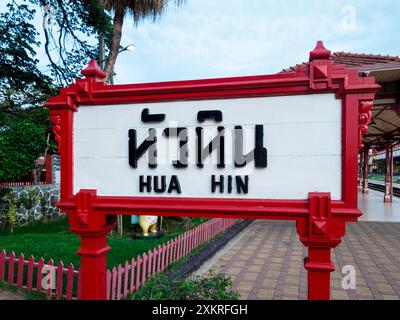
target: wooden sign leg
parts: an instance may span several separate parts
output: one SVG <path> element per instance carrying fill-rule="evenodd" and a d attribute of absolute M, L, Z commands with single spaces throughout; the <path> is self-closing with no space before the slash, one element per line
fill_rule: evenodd
<path fill-rule="evenodd" d="M 336 269 L 331 260 L 331 249 L 335 247 L 341 242 L 341 238 L 345 232 L 345 222 L 334 220 L 331 216 L 331 199 L 329 193 L 310 193 L 309 204 L 309 217 L 297 220 L 297 230 L 300 236 L 300 240 L 308 249 L 308 257 L 305 258 L 304 265 L 308 272 L 308 300 L 330 300 L 330 273 Z"/>
<path fill-rule="evenodd" d="M 331 249 L 327 248 L 309 247 L 308 254 L 308 258 L 305 259 L 304 267 L 308 270 L 308 300 L 330 300 L 330 274 L 335 268 L 334 264 L 331 261 Z"/>
<path fill-rule="evenodd" d="M 80 289 L 81 287 L 81 293 L 80 300 L 106 300 L 106 283 L 107 261 L 106 255 L 110 248 L 106 242 L 106 236 L 109 232 L 109 230 L 103 230 L 94 234 L 87 234 L 81 233 L 81 248 L 77 252 L 81 257 L 81 264 L 80 268 L 81 278 Z"/>
<path fill-rule="evenodd" d="M 76 252 L 81 256 L 80 277 L 80 300 L 106 300 L 106 284 L 107 262 L 106 254 L 111 249 L 107 244 L 106 236 L 115 226 L 117 216 L 107 216 L 99 212 L 93 211 L 93 202 L 96 196 L 96 190 L 82 190 L 76 194 L 76 212 L 70 215 L 70 225 L 73 232 L 81 237 L 81 248 Z"/>

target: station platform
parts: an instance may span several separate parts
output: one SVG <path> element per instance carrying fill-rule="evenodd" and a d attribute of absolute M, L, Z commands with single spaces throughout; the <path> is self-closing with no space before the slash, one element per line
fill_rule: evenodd
<path fill-rule="evenodd" d="M 336 270 L 331 275 L 331 294 L 333 300 L 360 300 L 364 299 L 387 300 L 400 300 L 400 198 L 395 197 L 392 203 L 383 203 L 383 193 L 371 190 L 366 194 L 359 193 L 359 207 L 364 213 L 359 223 L 347 223 L 346 228 L 346 234 L 340 245 L 333 250 L 332 259 L 336 266 Z M 205 274 L 211 270 L 221 272 L 231 277 L 233 284 L 233 289 L 240 293 L 241 299 L 274 300 L 302 300 L 307 299 L 307 273 L 303 266 L 303 260 L 307 255 L 307 249 L 299 241 L 294 222 L 286 221 L 256 220 L 229 242 L 226 246 L 207 261 L 197 270 L 196 275 Z M 354 267 L 356 272 L 356 288 L 347 290 L 342 287 L 342 268 L 349 265 Z"/>
<path fill-rule="evenodd" d="M 393 203 L 383 203 L 383 193 L 370 189 L 368 193 L 366 194 L 359 192 L 358 204 L 359 208 L 363 213 L 359 220 L 362 221 L 369 221 L 392 222 L 400 222 L 400 198 L 396 197 L 393 197 Z"/>

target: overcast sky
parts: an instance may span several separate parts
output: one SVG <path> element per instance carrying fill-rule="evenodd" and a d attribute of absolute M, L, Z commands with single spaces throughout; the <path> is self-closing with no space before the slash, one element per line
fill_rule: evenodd
<path fill-rule="evenodd" d="M 399 31 L 400 27 L 400 2 L 396 0 L 356 0 L 350 1 L 284 0 L 278 1 L 264 0 L 188 0 L 182 7 L 169 9 L 163 16 L 154 23 L 149 21 L 134 27 L 130 18 L 126 20 L 123 31 L 122 45 L 135 44 L 135 51 L 121 53 L 116 66 L 116 83 L 130 83 L 231 76 L 275 73 L 286 67 L 308 60 L 308 53 L 314 47 L 317 40 L 323 40 L 327 48 L 333 51 L 348 51 L 356 53 L 367 53 L 400 55 Z M 2 8 L 7 0 L 0 0 Z M 42 54 L 41 65 L 46 63 Z"/>

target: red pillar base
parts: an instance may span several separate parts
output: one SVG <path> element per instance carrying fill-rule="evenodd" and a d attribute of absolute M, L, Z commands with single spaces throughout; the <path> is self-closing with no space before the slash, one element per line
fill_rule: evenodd
<path fill-rule="evenodd" d="M 384 201 L 385 203 L 389 203 L 393 202 L 393 197 L 390 195 L 385 195 L 384 197 Z"/>
<path fill-rule="evenodd" d="M 308 256 L 303 263 L 308 272 L 308 300 L 330 300 L 330 273 L 336 269 L 331 260 L 331 249 L 335 247 L 341 242 L 341 238 L 345 232 L 345 222 L 336 220 L 331 217 L 331 199 L 329 193 L 310 193 L 309 204 L 309 217 L 297 220 L 297 230 L 301 241 L 308 249 Z"/>
<path fill-rule="evenodd" d="M 304 266 L 308 273 L 308 300 L 330 300 L 330 273 L 335 270 L 335 267 L 331 260 L 331 249 L 328 244 L 328 247 L 315 247 L 315 242 L 314 244 L 308 243 L 309 249 L 309 253 L 308 257 L 304 261 Z M 337 246 L 334 243 L 333 246 Z"/>
<path fill-rule="evenodd" d="M 81 265 L 80 269 L 81 283 L 80 282 L 81 290 L 80 300 L 106 300 L 106 283 L 107 261 L 106 253 L 111 249 L 107 244 L 106 236 L 110 232 L 110 228 L 106 228 L 90 234 L 88 233 L 75 232 L 81 236 L 81 248 L 77 252 L 81 257 Z"/>
<path fill-rule="evenodd" d="M 116 216 L 112 216 L 108 217 L 102 213 L 98 212 L 93 209 L 93 202 L 96 196 L 96 190 L 82 190 L 76 194 L 76 212 L 70 214 L 70 219 L 71 231 L 81 237 L 81 248 L 76 252 L 81 256 L 80 277 L 80 294 L 79 299 L 84 300 L 106 300 L 106 284 L 107 262 L 106 254 L 111 249 L 107 244 L 107 235 L 115 226 Z"/>

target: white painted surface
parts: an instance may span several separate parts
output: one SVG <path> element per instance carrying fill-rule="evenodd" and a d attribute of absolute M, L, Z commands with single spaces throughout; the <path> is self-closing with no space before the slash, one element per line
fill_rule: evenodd
<path fill-rule="evenodd" d="M 81 106 L 74 116 L 74 192 L 84 189 L 97 189 L 99 195 L 116 196 L 162 196 L 208 198 L 292 199 L 306 199 L 310 191 L 331 192 L 333 199 L 341 199 L 341 101 L 336 99 L 333 94 L 217 100 L 188 101 L 102 106 Z M 235 125 L 244 126 L 245 146 L 246 153 L 254 148 L 254 127 L 257 123 L 264 125 L 264 146 L 268 151 L 268 168 L 254 168 L 254 162 L 249 163 L 245 168 L 235 168 L 233 164 L 232 131 Z M 223 170 L 216 167 L 216 151 L 206 161 L 204 168 L 198 168 L 195 164 L 195 127 L 200 126 L 205 129 L 205 145 L 215 136 L 219 125 L 226 127 L 225 149 L 226 166 Z M 146 138 L 149 128 L 156 128 L 158 137 L 157 150 L 158 165 L 156 169 L 148 169 L 147 154 L 138 160 L 138 169 L 130 168 L 128 160 L 128 129 L 136 129 L 138 134 L 138 146 Z M 170 176 L 174 174 L 178 176 L 182 190 L 181 194 L 139 193 L 139 175 L 165 175 Z M 249 175 L 249 194 L 211 193 L 211 177 L 213 175 Z M 189 128 L 188 146 L 189 166 L 183 169 L 176 169 L 170 163 L 177 158 L 177 139 L 162 136 L 162 129 L 176 126 Z M 197 112 L 201 110 L 217 110 L 223 111 L 223 122 L 218 124 L 212 121 L 207 121 L 201 124 L 197 123 Z M 149 108 L 151 113 L 166 113 L 165 122 L 152 124 L 142 123 L 140 116 L 143 108 Z"/>

